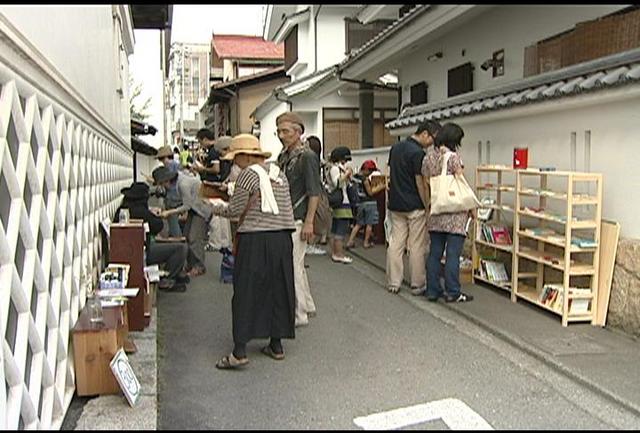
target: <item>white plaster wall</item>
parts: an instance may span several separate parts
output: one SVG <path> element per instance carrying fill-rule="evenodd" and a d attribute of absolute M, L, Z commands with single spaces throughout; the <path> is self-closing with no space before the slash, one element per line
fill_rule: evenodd
<path fill-rule="evenodd" d="M 40 6 L 1 6 L 0 11 L 11 22 L 105 119 L 128 142 L 130 138 L 130 124 L 128 94 L 128 63 L 125 52 L 121 53 L 125 58 L 123 62 L 124 94 L 122 98 L 115 90 L 120 87 L 118 72 L 119 64 L 116 48 L 117 39 L 111 5 L 73 6 Z"/>
<path fill-rule="evenodd" d="M 270 160 L 275 160 L 282 149 L 282 145 L 276 134 L 276 119 L 278 115 L 288 110 L 288 105 L 284 103 L 280 103 L 275 108 L 270 111 L 262 118 L 257 118 L 260 122 L 260 140 L 261 148 L 272 153 Z"/>
<path fill-rule="evenodd" d="M 341 62 L 345 57 L 345 23 L 344 18 L 353 14 L 353 9 L 348 8 L 324 7 L 320 11 L 318 17 L 318 70 L 322 69 Z"/>
<path fill-rule="evenodd" d="M 605 15 L 625 7 L 618 5 L 580 5 L 560 6 L 552 5 L 504 6 L 500 5 L 491 9 L 438 39 L 421 47 L 398 63 L 399 77 L 403 92 L 403 101 L 410 101 L 410 86 L 421 81 L 426 81 L 429 86 L 429 103 L 441 101 L 447 99 L 447 70 L 467 62 L 472 62 L 476 68 L 474 72 L 474 90 L 478 90 L 506 84 L 523 78 L 524 56 L 524 48 L 540 40 L 572 28 L 577 23 Z M 505 74 L 500 77 L 492 78 L 491 70 L 481 71 L 480 64 L 490 58 L 492 53 L 501 49 L 505 49 Z M 443 58 L 437 61 L 427 61 L 427 57 L 439 51 L 443 51 Z M 461 50 L 465 50 L 464 57 Z"/>

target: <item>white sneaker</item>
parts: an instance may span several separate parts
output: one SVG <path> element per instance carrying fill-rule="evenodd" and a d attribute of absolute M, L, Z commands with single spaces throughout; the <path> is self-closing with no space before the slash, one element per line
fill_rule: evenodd
<path fill-rule="evenodd" d="M 327 253 L 325 249 L 318 247 L 314 245 L 307 245 L 306 250 L 306 254 L 313 255 L 326 255 Z"/>

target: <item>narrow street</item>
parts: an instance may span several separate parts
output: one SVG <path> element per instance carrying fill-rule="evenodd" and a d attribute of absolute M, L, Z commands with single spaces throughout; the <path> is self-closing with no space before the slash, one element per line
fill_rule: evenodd
<path fill-rule="evenodd" d="M 356 259 L 351 266 L 334 264 L 326 257 L 307 257 L 309 276 L 318 313 L 305 328 L 296 328 L 296 340 L 284 340 L 286 359 L 281 362 L 272 360 L 259 352 L 265 341 L 255 340 L 248 345 L 250 364 L 240 371 L 219 371 L 214 366 L 217 359 L 231 350 L 231 308 L 232 286 L 218 283 L 219 254 L 208 253 L 208 274 L 192 281 L 186 293 L 160 293 L 158 301 L 158 429 L 357 429 L 363 426 L 353 420 L 374 414 L 447 399 L 457 399 L 478 415 L 481 424 L 468 424 L 464 415 L 456 413 L 454 404 L 442 418 L 438 413 L 426 421 L 408 416 L 397 427 L 428 429 L 462 428 L 487 423 L 494 429 L 598 429 L 633 428 L 640 425 L 640 419 L 596 395 L 484 331 L 441 304 L 430 304 L 423 298 L 390 295 L 384 288 L 384 273 Z"/>

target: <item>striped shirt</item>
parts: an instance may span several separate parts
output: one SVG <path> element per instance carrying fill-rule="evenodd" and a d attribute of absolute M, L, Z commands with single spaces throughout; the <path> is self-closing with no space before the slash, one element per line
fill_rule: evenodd
<path fill-rule="evenodd" d="M 271 181 L 272 188 L 279 210 L 279 215 L 261 212 L 260 178 L 257 173 L 247 167 L 240 174 L 237 179 L 234 193 L 229 204 L 217 204 L 214 208 L 214 214 L 231 219 L 239 218 L 249 204 L 249 208 L 243 221 L 236 232 L 241 233 L 288 230 L 295 230 L 289 185 L 286 176 L 281 172 L 279 176 L 280 183 Z M 268 173 L 269 164 L 262 165 Z"/>

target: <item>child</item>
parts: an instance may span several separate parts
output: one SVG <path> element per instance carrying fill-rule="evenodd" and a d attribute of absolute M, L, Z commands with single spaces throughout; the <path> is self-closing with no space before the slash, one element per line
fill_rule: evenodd
<path fill-rule="evenodd" d="M 371 180 L 372 176 L 381 174 L 378 170 L 376 164 L 373 160 L 367 160 L 362 165 L 359 173 L 354 176 L 354 181 L 358 185 L 360 201 L 357 207 L 356 225 L 354 226 L 347 244 L 347 248 L 353 248 L 355 245 L 355 238 L 360 229 L 365 226 L 364 248 L 370 248 L 373 246 L 370 240 L 373 230 L 372 226 L 378 224 L 379 216 L 376 199 L 373 197 L 385 188 L 384 183 L 378 184 L 372 187 Z"/>

